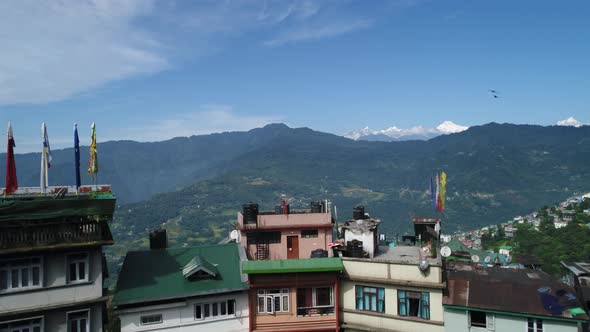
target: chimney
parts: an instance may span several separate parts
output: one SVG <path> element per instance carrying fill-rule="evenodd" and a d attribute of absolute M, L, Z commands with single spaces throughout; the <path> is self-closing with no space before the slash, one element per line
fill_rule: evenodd
<path fill-rule="evenodd" d="M 167 247 L 167 234 L 165 229 L 154 229 L 156 230 L 151 230 L 149 233 L 150 248 L 151 250 L 158 249 L 166 249 Z"/>

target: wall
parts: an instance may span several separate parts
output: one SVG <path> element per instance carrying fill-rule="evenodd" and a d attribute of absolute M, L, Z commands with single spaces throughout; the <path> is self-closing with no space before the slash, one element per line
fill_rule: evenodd
<path fill-rule="evenodd" d="M 50 306 L 74 304 L 78 302 L 95 299 L 102 297 L 103 291 L 102 264 L 101 247 L 94 248 L 84 249 L 66 252 L 62 251 L 47 253 L 43 253 L 40 255 L 31 255 L 31 257 L 42 257 L 43 263 L 43 283 L 44 287 L 33 290 L 20 291 L 0 294 L 1 304 L 1 312 L 19 311 L 24 310 L 42 310 Z M 70 253 L 76 253 L 79 252 L 89 252 L 89 282 L 66 285 L 66 255 Z"/>
<path fill-rule="evenodd" d="M 464 310 L 451 309 L 445 307 L 444 310 L 445 332 L 488 332 L 489 330 L 482 328 L 470 328 L 469 325 L 468 311 Z M 498 332 L 527 331 L 527 318 L 515 316 L 495 314 L 495 331 Z M 578 332 L 577 324 L 573 323 L 549 320 L 543 320 L 544 332 Z"/>
<path fill-rule="evenodd" d="M 194 298 L 165 305 L 155 306 L 148 306 L 137 308 L 122 310 L 117 313 L 121 321 L 121 332 L 142 331 L 215 331 L 219 332 L 224 331 L 248 331 L 249 327 L 249 322 L 248 301 L 247 292 L 230 293 L 204 297 Z M 236 299 L 235 315 L 222 318 L 196 320 L 195 317 L 194 305 L 199 303 L 217 302 L 231 299 Z M 143 326 L 140 325 L 140 316 L 149 315 L 152 314 L 163 314 L 163 323 Z"/>
<path fill-rule="evenodd" d="M 381 283 L 342 281 L 340 285 L 340 293 L 342 312 L 342 323 L 344 327 L 351 326 L 363 327 L 368 329 L 400 331 L 415 332 L 443 332 L 443 325 L 442 290 L 438 289 L 398 286 Z M 397 293 L 398 288 L 400 289 L 414 291 L 427 291 L 430 295 L 430 319 L 428 320 L 398 316 Z M 385 290 L 385 313 L 380 313 L 356 310 L 355 285 L 375 287 L 383 287 Z"/>
<path fill-rule="evenodd" d="M 22 320 L 30 318 L 35 318 L 42 317 L 43 321 L 44 331 L 51 332 L 67 332 L 67 313 L 69 312 L 83 310 L 89 310 L 89 316 L 90 332 L 101 332 L 103 323 L 102 319 L 103 317 L 102 312 L 103 304 L 101 303 L 85 306 L 75 306 L 58 310 L 44 312 L 30 313 L 29 315 L 21 316 L 17 319 Z M 0 318 L 0 322 L 17 320 L 16 319 L 7 317 L 8 318 Z"/>
<path fill-rule="evenodd" d="M 417 265 L 411 264 L 398 264 L 391 262 L 387 262 L 365 259 L 356 259 L 342 258 L 342 260 L 346 274 L 352 278 L 376 278 L 414 282 L 428 284 L 426 283 L 438 284 L 442 284 L 442 272 L 441 267 L 431 265 L 426 274 L 420 271 Z"/>
<path fill-rule="evenodd" d="M 269 259 L 276 260 L 287 259 L 287 236 L 298 236 L 299 240 L 299 259 L 310 258 L 312 251 L 318 249 L 328 250 L 329 257 L 332 257 L 332 251 L 328 249 L 327 243 L 332 242 L 332 228 L 316 228 L 318 231 L 318 237 L 306 238 L 301 237 L 301 231 L 304 229 L 315 229 L 312 227 L 306 227 L 308 228 L 287 229 L 281 230 L 281 243 L 269 243 Z M 256 257 L 256 244 L 247 245 L 247 233 L 243 232 L 241 240 L 243 245 L 247 246 L 247 250 L 249 257 L 254 258 Z"/>

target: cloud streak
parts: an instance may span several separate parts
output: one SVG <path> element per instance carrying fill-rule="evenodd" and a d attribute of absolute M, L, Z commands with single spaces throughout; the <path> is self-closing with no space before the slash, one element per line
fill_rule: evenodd
<path fill-rule="evenodd" d="M 370 28 L 374 22 L 364 19 L 366 20 L 356 20 L 349 22 L 336 22 L 323 25 L 306 27 L 299 27 L 285 31 L 274 38 L 263 42 L 263 45 L 271 47 L 281 46 L 286 44 L 323 39 L 324 38 L 328 38 L 355 31 Z"/>

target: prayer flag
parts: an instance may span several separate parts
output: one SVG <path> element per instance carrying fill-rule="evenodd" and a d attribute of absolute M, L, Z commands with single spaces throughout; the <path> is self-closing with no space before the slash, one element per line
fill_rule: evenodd
<path fill-rule="evenodd" d="M 11 122 L 8 122 L 8 141 L 6 159 L 6 183 L 5 194 L 9 194 L 14 192 L 18 188 L 18 184 L 16 170 L 14 152 L 15 143 L 14 141 L 12 127 Z"/>

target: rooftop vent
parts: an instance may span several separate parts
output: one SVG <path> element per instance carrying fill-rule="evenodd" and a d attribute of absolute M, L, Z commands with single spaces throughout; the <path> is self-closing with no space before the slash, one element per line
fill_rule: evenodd
<path fill-rule="evenodd" d="M 257 221 L 257 217 L 259 212 L 259 208 L 258 204 L 252 203 L 246 203 L 248 204 L 243 204 L 243 213 L 244 223 L 256 223 Z"/>
<path fill-rule="evenodd" d="M 166 249 L 167 247 L 167 234 L 165 229 L 154 229 L 156 230 L 151 230 L 149 233 L 150 249 Z"/>
<path fill-rule="evenodd" d="M 208 261 L 204 258 L 200 256 L 196 256 L 184 267 L 182 272 L 184 277 L 188 279 L 203 279 L 216 278 L 218 271 L 215 265 Z"/>
<path fill-rule="evenodd" d="M 364 206 L 358 206 L 353 209 L 353 219 L 356 220 L 367 219 L 366 217 L 365 210 Z"/>

